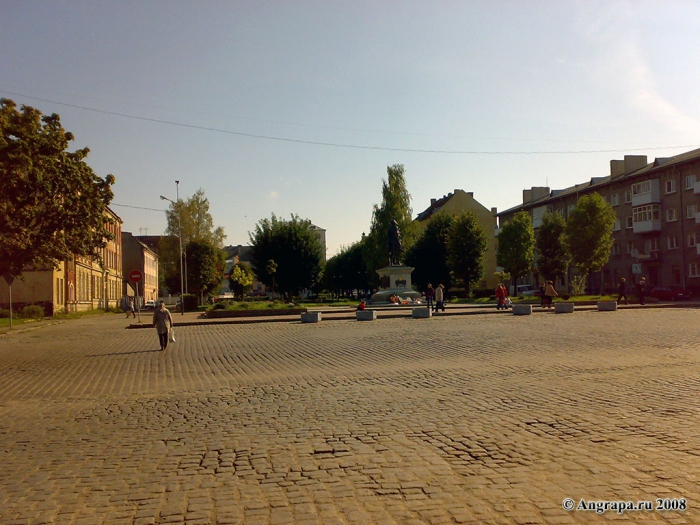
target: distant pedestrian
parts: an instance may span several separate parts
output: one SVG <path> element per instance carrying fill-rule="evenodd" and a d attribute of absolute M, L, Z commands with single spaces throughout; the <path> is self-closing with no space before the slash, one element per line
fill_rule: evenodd
<path fill-rule="evenodd" d="M 625 278 L 621 278 L 620 283 L 618 289 L 618 295 L 617 304 L 619 305 L 622 298 L 624 298 L 626 306 L 627 304 L 628 306 L 628 292 L 627 288 L 626 279 Z"/>
<path fill-rule="evenodd" d="M 427 307 L 430 310 L 434 308 L 435 289 L 433 287 L 431 283 L 428 283 L 427 288 L 425 295 Z"/>
<path fill-rule="evenodd" d="M 644 277 L 643 276 L 637 285 L 637 290 L 641 305 L 645 305 L 645 298 L 647 285 Z"/>
<path fill-rule="evenodd" d="M 153 317 L 153 326 L 155 327 L 159 337 L 160 345 L 160 350 L 166 350 L 168 343 L 168 337 L 173 325 L 173 321 L 169 310 L 165 308 L 164 301 L 161 300 L 154 312 Z"/>
<path fill-rule="evenodd" d="M 357 311 L 364 311 L 366 308 L 366 303 L 364 299 L 362 299 L 357 308 Z"/>
<path fill-rule="evenodd" d="M 134 305 L 134 298 L 130 296 L 129 296 L 127 300 L 127 303 L 126 318 L 129 318 L 130 313 L 135 319 L 136 317 Z"/>
<path fill-rule="evenodd" d="M 554 297 L 559 296 L 554 287 L 553 281 L 549 280 L 545 288 L 545 292 L 546 304 L 547 308 L 551 308 L 553 299 Z"/>
<path fill-rule="evenodd" d="M 443 284 L 439 284 L 435 291 L 435 297 L 436 303 L 434 312 L 435 310 L 436 314 L 438 310 L 442 309 L 443 313 L 445 311 L 444 298 L 444 288 Z"/>
<path fill-rule="evenodd" d="M 541 307 L 544 308 L 546 304 L 545 288 L 545 286 L 546 288 L 544 280 L 540 285 L 540 289 L 539 287 L 540 293 Z"/>
<path fill-rule="evenodd" d="M 497 310 L 503 309 L 507 309 L 506 300 L 508 296 L 507 291 L 503 283 L 499 283 L 495 291 L 497 302 Z"/>

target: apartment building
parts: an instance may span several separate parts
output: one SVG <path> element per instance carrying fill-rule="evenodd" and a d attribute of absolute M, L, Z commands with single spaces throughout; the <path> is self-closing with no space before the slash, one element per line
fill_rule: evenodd
<path fill-rule="evenodd" d="M 128 296 L 140 296 L 145 301 L 153 300 L 157 301 L 159 297 L 158 293 L 159 279 L 158 254 L 130 232 L 122 232 L 122 248 L 123 252 L 122 263 L 124 270 L 125 278 L 123 282 L 122 294 Z M 137 284 L 129 281 L 128 276 L 132 270 L 137 270 L 141 272 L 142 276 L 142 280 Z"/>
<path fill-rule="evenodd" d="M 601 272 L 590 276 L 590 287 L 595 290 L 614 291 L 622 276 L 633 285 L 644 276 L 651 285 L 675 285 L 692 289 L 696 294 L 700 294 L 700 217 L 700 149 L 667 158 L 657 158 L 649 164 L 646 156 L 630 155 L 621 160 L 610 160 L 610 174 L 561 190 L 552 190 L 546 187 L 534 187 L 523 191 L 523 203 L 498 214 L 499 224 L 504 226 L 518 211 L 530 212 L 535 230 L 539 227 L 546 212 L 557 212 L 566 219 L 582 195 L 598 192 L 615 210 L 617 217 L 613 233 L 614 243 L 610 259 Z M 541 279 L 536 270 L 525 281 L 536 285 Z M 556 283 L 558 288 L 568 288 L 568 280 L 565 276 Z"/>

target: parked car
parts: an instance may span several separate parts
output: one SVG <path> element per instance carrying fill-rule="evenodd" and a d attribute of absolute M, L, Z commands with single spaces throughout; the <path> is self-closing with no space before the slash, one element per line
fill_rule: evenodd
<path fill-rule="evenodd" d="M 531 296 L 538 295 L 538 290 L 535 290 L 532 285 L 518 285 L 514 288 L 515 287 L 511 286 L 509 291 L 509 295 L 514 296 Z"/>
<path fill-rule="evenodd" d="M 155 301 L 153 300 L 147 300 L 149 301 L 145 301 L 143 308 L 144 309 L 148 310 L 149 309 L 155 309 Z"/>
<path fill-rule="evenodd" d="M 673 301 L 678 300 L 687 300 L 692 298 L 692 291 L 676 286 L 656 286 L 651 289 L 650 295 L 660 300 L 669 300 Z"/>

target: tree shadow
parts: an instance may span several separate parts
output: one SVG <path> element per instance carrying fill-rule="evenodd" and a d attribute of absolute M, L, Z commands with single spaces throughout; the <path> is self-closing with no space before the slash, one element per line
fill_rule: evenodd
<path fill-rule="evenodd" d="M 154 350 L 141 350 L 126 352 L 115 352 L 99 354 L 91 354 L 85 357 L 92 357 L 115 356 L 119 356 L 135 354 L 152 353 L 160 353 L 161 351 L 159 348 Z"/>

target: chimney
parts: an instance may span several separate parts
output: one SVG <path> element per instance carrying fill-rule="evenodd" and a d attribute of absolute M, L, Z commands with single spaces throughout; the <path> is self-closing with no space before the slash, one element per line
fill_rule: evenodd
<path fill-rule="evenodd" d="M 646 166 L 647 164 L 647 157 L 644 155 L 624 155 L 624 169 L 625 173 L 630 173 Z"/>
<path fill-rule="evenodd" d="M 532 190 L 530 189 L 524 189 L 523 192 L 523 204 L 526 204 L 532 201 Z"/>
<path fill-rule="evenodd" d="M 430 199 L 430 204 L 431 206 L 435 205 L 436 201 L 435 197 Z"/>
<path fill-rule="evenodd" d="M 455 194 L 459 191 L 461 190 L 458 189 L 454 189 L 453 192 L 453 194 Z"/>
<path fill-rule="evenodd" d="M 492 207 L 491 210 L 491 214 L 494 216 L 498 215 L 497 214 L 497 207 Z"/>
<path fill-rule="evenodd" d="M 473 192 L 467 192 L 467 195 L 472 198 L 473 198 Z"/>
<path fill-rule="evenodd" d="M 540 199 L 544 197 L 549 196 L 550 192 L 550 188 L 548 187 L 532 187 L 531 190 L 532 201 Z"/>
<path fill-rule="evenodd" d="M 611 179 L 615 179 L 615 178 L 619 177 L 625 173 L 625 161 L 621 160 L 610 160 L 610 171 Z"/>

